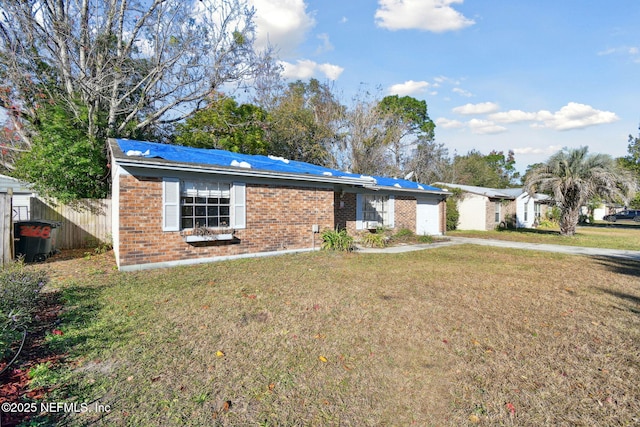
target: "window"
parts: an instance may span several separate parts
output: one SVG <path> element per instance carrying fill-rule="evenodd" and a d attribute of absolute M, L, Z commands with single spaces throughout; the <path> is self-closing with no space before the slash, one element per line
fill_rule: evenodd
<path fill-rule="evenodd" d="M 541 217 L 541 205 L 538 203 L 534 203 L 534 214 L 535 218 L 539 220 Z"/>
<path fill-rule="evenodd" d="M 524 205 L 524 221 L 527 222 L 528 220 L 528 216 L 529 202 L 525 202 Z"/>
<path fill-rule="evenodd" d="M 498 223 L 500 222 L 501 207 L 501 203 L 500 201 L 496 201 L 495 204 L 495 222 Z"/>
<path fill-rule="evenodd" d="M 374 224 L 391 228 L 394 228 L 394 197 L 389 195 L 369 194 L 357 194 L 356 219 L 356 228 L 361 230 L 369 227 Z"/>
<path fill-rule="evenodd" d="M 231 184 L 227 183 L 209 182 L 194 182 L 186 181 L 182 183 L 180 200 L 181 228 L 185 229 L 203 227 L 230 227 L 230 216 L 231 204 L 230 200 L 231 188 Z"/>
<path fill-rule="evenodd" d="M 245 184 L 213 181 L 182 181 L 176 178 L 163 178 L 163 231 L 179 231 L 183 229 L 191 229 L 199 227 L 216 228 L 245 228 L 246 208 Z"/>
<path fill-rule="evenodd" d="M 388 196 L 368 195 L 363 195 L 363 221 L 368 222 L 376 222 L 380 225 L 388 225 L 388 202 L 389 198 Z"/>

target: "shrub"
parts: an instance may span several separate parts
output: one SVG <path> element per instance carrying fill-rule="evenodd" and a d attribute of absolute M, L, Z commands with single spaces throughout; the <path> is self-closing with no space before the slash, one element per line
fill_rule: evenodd
<path fill-rule="evenodd" d="M 429 244 L 434 242 L 434 238 L 430 235 L 421 235 L 417 237 L 417 241 L 420 243 L 427 243 Z"/>
<path fill-rule="evenodd" d="M 459 222 L 459 213 L 457 203 L 457 197 L 448 197 L 446 201 L 446 230 L 451 231 L 456 230 Z"/>
<path fill-rule="evenodd" d="M 0 358 L 4 357 L 9 352 L 11 345 L 19 339 L 23 331 L 27 331 L 33 319 L 42 287 L 47 283 L 48 278 L 45 272 L 40 270 L 27 269 L 21 261 L 10 264 L 0 271 Z"/>
<path fill-rule="evenodd" d="M 409 237 L 413 237 L 415 233 L 411 230 L 406 228 L 402 228 L 397 231 L 394 237 L 402 238 Z"/>
<path fill-rule="evenodd" d="M 346 229 L 339 230 L 327 230 L 322 233 L 322 237 L 323 241 L 321 248 L 327 250 L 345 251 L 349 251 L 353 250 L 353 237 L 349 236 Z"/>
<path fill-rule="evenodd" d="M 381 248 L 387 246 L 387 239 L 385 235 L 381 233 L 367 233 L 362 236 L 361 241 L 361 245 L 368 247 L 377 247 Z"/>

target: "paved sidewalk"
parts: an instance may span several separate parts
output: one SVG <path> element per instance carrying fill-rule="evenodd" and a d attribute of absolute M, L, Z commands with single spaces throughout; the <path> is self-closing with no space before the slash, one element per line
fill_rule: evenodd
<path fill-rule="evenodd" d="M 446 237 L 450 240 L 428 244 L 421 244 L 401 246 L 396 246 L 385 248 L 366 248 L 358 247 L 358 252 L 365 253 L 400 253 L 428 249 L 434 249 L 445 246 L 468 244 L 499 247 L 562 253 L 578 255 L 623 258 L 640 261 L 640 251 L 620 250 L 614 249 L 582 247 L 561 245 L 529 243 L 476 238 L 458 237 Z"/>

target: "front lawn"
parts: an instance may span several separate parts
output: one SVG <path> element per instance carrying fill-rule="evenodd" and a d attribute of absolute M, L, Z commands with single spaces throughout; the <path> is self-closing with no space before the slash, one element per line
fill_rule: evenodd
<path fill-rule="evenodd" d="M 459 230 L 446 232 L 450 236 L 471 237 L 535 243 L 556 244 L 573 246 L 596 247 L 640 251 L 640 226 L 635 223 L 622 225 L 620 224 L 614 225 L 607 223 L 602 223 L 590 226 L 581 226 L 577 228 L 576 235 L 571 237 L 561 236 L 559 230 L 549 229 L 512 229 L 489 231 L 469 231 Z"/>
<path fill-rule="evenodd" d="M 59 291 L 66 307 L 57 334 L 48 334 L 49 348 L 67 356 L 61 364 L 42 368 L 47 374 L 38 385 L 49 389 L 48 401 L 94 402 L 111 411 L 68 414 L 62 420 L 70 425 L 149 426 L 253 425 L 257 426 L 502 425 L 630 425 L 640 423 L 640 265 L 632 262 L 463 245 L 400 254 L 310 253 L 132 273 L 118 273 L 104 255 L 46 264 L 52 274 L 52 287 Z"/>

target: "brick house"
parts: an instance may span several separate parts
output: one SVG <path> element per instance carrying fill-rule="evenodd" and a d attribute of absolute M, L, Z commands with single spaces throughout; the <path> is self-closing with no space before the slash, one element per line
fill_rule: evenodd
<path fill-rule="evenodd" d="M 109 140 L 111 160 L 112 184 L 112 230 L 116 260 L 120 270 L 132 270 L 198 263 L 218 260 L 315 250 L 322 244 L 320 234 L 325 229 L 345 228 L 351 233 L 381 226 L 393 229 L 407 228 L 419 234 L 440 235 L 445 232 L 445 199 L 449 193 L 437 188 L 405 180 L 357 175 L 305 163 L 269 156 L 246 155 L 220 150 L 202 149 L 122 139 Z"/>
<path fill-rule="evenodd" d="M 517 228 L 533 228 L 537 222 L 546 212 L 550 200 L 548 196 L 540 194 L 530 195 L 521 188 L 498 189 L 449 183 L 435 183 L 443 189 L 458 189 L 463 193 L 457 202 L 459 214 L 458 230 L 476 230 L 487 231 L 492 230 L 502 225 Z"/>

